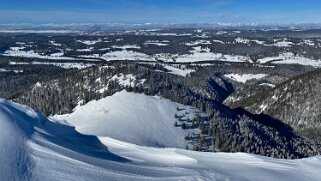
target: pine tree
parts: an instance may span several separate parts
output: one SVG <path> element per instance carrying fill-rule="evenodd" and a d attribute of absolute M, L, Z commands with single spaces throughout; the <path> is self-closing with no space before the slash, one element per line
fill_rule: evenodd
<path fill-rule="evenodd" d="M 175 120 L 174 126 L 176 127 L 180 127 L 179 126 L 177 122 L 177 120 Z"/>
<path fill-rule="evenodd" d="M 181 129 L 186 129 L 186 124 L 184 123 L 182 123 L 181 127 L 183 128 Z"/>

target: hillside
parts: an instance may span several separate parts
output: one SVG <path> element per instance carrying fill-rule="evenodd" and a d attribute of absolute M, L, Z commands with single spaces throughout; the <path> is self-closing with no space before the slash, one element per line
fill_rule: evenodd
<path fill-rule="evenodd" d="M 321 106 L 321 70 L 320 69 L 295 77 L 278 85 L 271 90 L 260 93 L 236 103 L 235 107 L 244 107 L 249 110 L 256 113 L 262 113 L 273 116 L 294 128 L 305 136 L 316 139 L 321 138 L 321 114 L 320 110 Z"/>
<path fill-rule="evenodd" d="M 0 125 L 5 131 L 0 131 L 0 171 L 2 179 L 7 180 L 77 180 L 81 179 L 88 180 L 177 180 L 259 180 L 318 180 L 321 175 L 319 171 L 321 158 L 317 157 L 290 161 L 275 159 L 241 153 L 203 153 L 177 149 L 164 149 L 138 146 L 106 137 L 85 136 L 79 133 L 66 123 L 49 120 L 30 108 L 1 99 L 0 104 Z"/>
<path fill-rule="evenodd" d="M 223 64 L 219 63 L 214 66 L 206 67 L 183 65 L 178 65 L 176 69 L 196 70 L 186 77 L 169 72 L 160 64 L 146 64 L 126 62 L 118 62 L 108 66 L 97 66 L 83 70 L 67 72 L 54 79 L 39 82 L 33 85 L 22 94 L 18 94 L 14 100 L 20 103 L 28 105 L 47 115 L 57 115 L 70 114 L 66 120 L 70 120 L 82 133 L 101 136 L 108 136 L 125 141 L 129 141 L 141 145 L 164 147 L 165 146 L 194 149 L 199 151 L 214 152 L 222 151 L 227 152 L 243 152 L 278 158 L 294 159 L 318 155 L 321 151 L 320 143 L 304 139 L 294 131 L 292 127 L 282 123 L 282 121 L 266 116 L 261 117 L 244 110 L 233 110 L 223 104 L 223 100 L 237 89 L 246 85 L 260 86 L 263 82 L 270 82 L 276 84 L 281 80 L 285 80 L 287 76 L 296 75 L 300 72 L 305 72 L 310 69 L 299 66 L 286 66 L 264 67 L 248 64 L 243 66 L 239 64 Z M 200 119 L 181 120 L 179 115 L 175 116 L 175 107 L 172 102 L 192 106 L 204 112 L 207 116 Z M 230 74 L 239 75 L 242 70 L 247 72 L 251 79 L 244 82 L 238 82 L 225 76 Z M 153 120 L 165 121 L 166 127 L 162 126 L 158 128 L 151 126 L 147 129 L 146 125 L 152 125 Z M 127 95 L 118 96 L 122 90 L 142 94 L 141 95 L 128 98 Z M 122 133 L 123 130 L 133 133 L 139 132 L 140 138 L 144 137 L 144 141 Z M 258 79 L 252 79 L 253 75 L 261 74 L 268 75 Z M 161 97 L 169 100 L 170 105 L 163 100 L 156 100 L 153 96 Z M 192 129 L 197 129 L 199 134 L 190 133 Z M 169 138 L 164 137 L 161 132 L 169 133 Z M 182 129 L 176 129 L 174 126 L 186 129 L 183 136 Z M 127 114 L 119 113 L 118 106 Z M 178 140 L 170 138 L 177 138 L 178 134 L 182 136 Z M 184 140 L 180 142 L 184 137 L 190 145 Z M 150 136 L 146 139 L 145 133 Z M 255 94 L 256 90 L 251 93 Z M 105 123 L 113 125 L 109 126 Z M 177 134 L 174 130 L 178 130 Z M 147 95 L 152 97 L 142 96 Z"/>
<path fill-rule="evenodd" d="M 84 134 L 100 136 L 106 137 L 107 136 L 115 139 L 132 143 L 143 146 L 162 147 L 186 148 L 188 142 L 184 139 L 189 133 L 192 134 L 194 130 L 184 130 L 179 127 L 174 127 L 175 119 L 175 115 L 191 119 L 194 119 L 195 115 L 193 114 L 201 112 L 190 106 L 186 106 L 158 97 L 147 96 L 143 94 L 131 93 L 127 92 L 124 90 L 113 95 L 96 101 L 96 100 L 90 102 L 82 106 L 77 106 L 71 114 L 59 115 L 53 117 L 56 119 L 65 120 L 75 126 L 77 130 Z"/>

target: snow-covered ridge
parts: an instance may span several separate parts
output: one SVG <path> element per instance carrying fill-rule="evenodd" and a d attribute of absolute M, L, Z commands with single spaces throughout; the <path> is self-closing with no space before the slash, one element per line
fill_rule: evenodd
<path fill-rule="evenodd" d="M 224 76 L 238 82 L 245 83 L 249 80 L 256 79 L 261 79 L 267 76 L 267 74 L 228 74 L 224 75 Z"/>
<path fill-rule="evenodd" d="M 315 157 L 297 160 L 282 160 L 242 153 L 207 153 L 195 152 L 182 149 L 145 147 L 105 137 L 86 136 L 78 133 L 68 123 L 50 120 L 28 107 L 0 99 L 0 125 L 2 129 L 0 133 L 0 174 L 2 180 L 72 180 L 243 180 L 307 180 L 316 181 L 320 179 L 321 157 Z"/>
<path fill-rule="evenodd" d="M 183 112 L 194 112 L 192 107 L 182 105 L 169 100 L 156 97 L 147 96 L 142 94 L 129 93 L 125 91 L 123 91 L 97 101 L 92 101 L 82 106 L 76 107 L 73 113 L 65 115 L 58 115 L 54 117 L 56 119 L 65 120 L 72 124 L 82 133 L 92 135 L 107 137 L 136 144 L 143 146 L 166 147 L 184 148 L 188 145 L 184 137 L 193 132 L 193 130 L 184 130 L 180 128 L 174 127 L 175 119 L 175 114 L 180 114 Z M 181 113 L 177 113 L 177 106 L 182 109 Z M 124 84 L 131 83 L 124 81 Z M 93 120 L 89 122 L 88 120 Z"/>

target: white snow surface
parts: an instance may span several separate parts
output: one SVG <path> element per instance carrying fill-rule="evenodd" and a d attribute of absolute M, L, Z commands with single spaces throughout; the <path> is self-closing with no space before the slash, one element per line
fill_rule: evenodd
<path fill-rule="evenodd" d="M 11 70 L 3 69 L 5 68 L 0 68 L 0 72 L 11 72 Z"/>
<path fill-rule="evenodd" d="M 76 49 L 76 51 L 81 52 L 89 52 L 93 51 L 93 47 L 89 47 L 91 48 L 81 49 Z"/>
<path fill-rule="evenodd" d="M 176 110 L 177 106 L 183 107 L 183 106 L 166 99 L 148 96 L 141 94 L 130 93 L 123 91 L 97 101 L 92 101 L 82 106 L 76 107 L 73 113 L 65 115 L 58 115 L 54 117 L 56 119 L 65 120 L 75 126 L 79 132 L 90 135 L 103 136 L 107 136 L 119 140 L 137 144 L 142 146 L 165 147 L 185 148 L 187 144 L 184 138 L 188 133 L 188 132 L 180 128 L 174 127 Z"/>
<path fill-rule="evenodd" d="M 174 60 L 177 62 L 191 62 L 198 63 L 202 61 L 212 61 L 237 62 L 248 62 L 253 63 L 250 57 L 246 56 L 225 54 L 214 52 L 204 45 L 210 45 L 212 42 L 225 44 L 225 42 L 218 40 L 202 39 L 204 38 L 184 43 L 184 44 L 193 47 L 189 54 L 182 55 L 176 54 L 163 53 L 152 55 L 148 55 L 138 51 L 141 47 L 135 44 L 116 45 L 112 47 L 120 50 L 115 50 L 102 55 L 94 53 L 90 55 L 87 54 L 95 49 L 91 46 L 99 42 L 107 41 L 103 39 L 85 40 L 74 40 L 80 42 L 88 46 L 87 48 L 81 49 L 75 49 L 75 51 L 82 52 L 87 52 L 86 55 L 79 55 L 79 58 L 65 56 L 65 51 L 72 49 L 61 50 L 59 52 L 47 55 L 32 50 L 28 51 L 24 50 L 34 42 L 16 42 L 16 46 L 10 47 L 10 49 L 5 51 L 2 55 L 7 56 L 21 57 L 54 60 L 88 60 L 92 61 L 95 58 L 103 59 L 107 61 L 122 60 L 147 61 L 155 61 L 159 60 L 171 62 Z M 321 67 L 321 60 L 315 60 L 301 56 L 297 56 L 290 52 L 286 52 L 274 57 L 265 57 L 257 60 L 257 63 L 263 64 L 271 62 L 277 64 L 293 64 L 308 65 L 316 67 Z M 252 41 L 265 46 L 291 47 L 294 43 L 285 38 L 279 39 L 274 39 L 272 43 L 267 44 L 265 41 L 257 40 L 252 40 L 242 37 L 237 37 L 234 41 L 226 43 L 241 43 L 250 45 Z M 171 41 L 165 40 L 148 40 L 144 43 L 147 45 L 168 46 Z M 301 45 L 306 45 L 316 47 L 320 45 L 310 39 L 305 39 L 296 44 Z M 56 42 L 51 39 L 48 43 L 51 45 L 62 48 L 62 44 Z M 190 36 L 187 34 L 183 34 L 179 35 L 174 33 L 167 36 Z M 111 48 L 102 48 L 99 50 L 107 50 Z M 118 39 L 115 41 L 123 41 L 123 39 Z M 226 32 L 217 32 L 220 33 L 228 33 Z"/>
<path fill-rule="evenodd" d="M 119 75 L 115 75 L 110 79 L 116 81 L 116 79 L 120 86 L 121 85 L 125 87 L 126 86 L 134 87 L 135 85 L 136 77 L 134 75 L 130 74 L 125 75 L 121 73 Z"/>
<path fill-rule="evenodd" d="M 78 40 L 76 41 L 87 45 L 94 45 L 99 42 L 101 42 L 101 39 L 97 39 L 99 40 Z"/>
<path fill-rule="evenodd" d="M 54 65 L 62 68 L 69 69 L 73 68 L 82 69 L 93 66 L 95 64 L 89 63 L 82 63 L 60 62 L 44 62 L 36 61 L 26 62 L 22 62 L 10 61 L 9 64 L 12 65 L 31 65 L 33 64 L 38 65 L 36 64 L 45 65 Z M 19 71 L 21 72 L 23 70 L 16 70 L 15 72 Z M 1 73 L 1 69 L 0 71 Z"/>
<path fill-rule="evenodd" d="M 267 74 L 237 74 L 233 73 L 235 74 L 229 74 L 223 75 L 226 77 L 238 82 L 244 83 L 248 81 L 248 80 L 257 79 L 261 79 L 267 76 Z"/>
<path fill-rule="evenodd" d="M 50 44 L 56 46 L 62 46 L 62 44 L 58 43 L 57 43 L 54 41 L 49 41 Z M 17 43 L 16 42 L 16 44 L 17 44 Z"/>
<path fill-rule="evenodd" d="M 113 48 L 119 48 L 124 50 L 129 49 L 140 49 L 141 47 L 137 45 L 132 45 L 126 44 L 128 45 L 117 46 L 113 46 Z"/>
<path fill-rule="evenodd" d="M 42 62 L 34 61 L 29 63 L 33 64 L 37 64 L 48 65 L 53 65 L 66 69 L 76 68 L 77 69 L 82 69 L 90 67 L 94 65 L 95 64 L 87 63 L 78 63 L 62 62 L 57 63 L 55 62 Z"/>
<path fill-rule="evenodd" d="M 36 58 L 44 59 L 59 60 L 63 59 L 68 60 L 74 60 L 77 58 L 69 57 L 65 57 L 63 52 L 56 53 L 49 55 L 51 56 L 45 55 L 41 55 L 33 51 L 34 50 L 28 51 L 26 51 L 22 50 L 26 47 L 11 47 L 10 50 L 5 51 L 2 55 L 7 56 L 19 57 Z"/>
<path fill-rule="evenodd" d="M 274 84 L 268 83 L 261 83 L 260 86 L 266 86 L 274 88 L 276 86 Z"/>
<path fill-rule="evenodd" d="M 205 61 L 216 60 L 230 62 L 244 62 L 251 61 L 249 57 L 234 55 L 224 55 L 221 53 L 214 53 L 209 50 L 211 49 L 205 48 L 200 47 L 202 46 L 193 47 L 193 49 L 195 50 L 191 51 L 191 54 L 174 57 L 175 58 L 177 62 L 192 62 Z"/>
<path fill-rule="evenodd" d="M 188 46 L 192 46 L 201 45 L 209 45 L 212 43 L 208 40 L 201 40 L 203 39 L 199 40 L 193 41 L 185 44 Z"/>
<path fill-rule="evenodd" d="M 237 43 L 249 44 L 250 42 L 250 40 L 242 37 L 237 37 L 235 40 L 236 44 Z"/>
<path fill-rule="evenodd" d="M 168 46 L 168 44 L 167 43 L 153 42 L 146 42 L 143 44 L 147 45 L 151 45 L 164 46 Z"/>
<path fill-rule="evenodd" d="M 146 147 L 124 142 L 107 137 L 99 137 L 82 135 L 66 122 L 50 120 L 28 107 L 0 99 L 0 125 L 2 129 L 0 133 L 0 171 L 1 179 L 7 181 L 22 180 L 34 181 L 41 180 L 114 180 L 243 180 L 260 180 L 264 181 L 285 180 L 306 180 L 315 181 L 320 180 L 321 156 L 297 160 L 282 160 L 242 153 L 207 153 L 195 152 L 183 149 Z"/>
<path fill-rule="evenodd" d="M 299 56 L 296 56 L 292 53 L 283 53 L 278 56 L 274 57 L 267 57 L 260 59 L 257 60 L 257 62 L 262 64 L 263 63 L 268 63 L 270 62 L 276 64 L 292 64 L 307 65 L 315 67 L 321 67 L 321 60 L 314 60 L 312 59 Z"/>
<path fill-rule="evenodd" d="M 153 59 L 149 56 L 145 54 L 138 52 L 130 50 L 122 49 L 124 50 L 119 51 L 109 52 L 105 54 L 102 57 L 98 57 L 107 61 L 116 60 L 140 60 L 149 61 L 153 61 Z"/>
<path fill-rule="evenodd" d="M 184 55 L 170 54 L 165 53 L 161 54 L 149 55 L 139 52 L 132 50 L 127 49 L 132 48 L 137 49 L 142 48 L 135 45 L 128 45 L 124 46 L 120 46 L 118 47 L 114 46 L 114 48 L 121 48 L 122 50 L 115 51 L 107 53 L 103 55 L 99 55 L 97 54 L 81 56 L 81 57 L 86 58 L 99 58 L 103 59 L 107 61 L 120 60 L 153 61 L 157 59 L 165 61 L 170 61 L 170 63 L 174 59 L 178 62 L 192 62 L 209 61 L 213 60 L 231 62 L 253 62 L 249 57 L 237 55 L 225 55 L 221 53 L 215 53 L 211 52 L 209 48 L 203 48 L 203 50 L 201 46 L 194 46 L 192 51 L 188 54 Z M 165 43 L 156 42 L 152 42 L 147 44 L 152 44 L 160 46 L 167 44 Z M 201 42 L 195 42 L 199 45 Z M 208 42 L 202 42 L 203 44 Z"/>
<path fill-rule="evenodd" d="M 299 45 L 306 45 L 315 47 L 317 45 L 311 40 L 308 39 L 304 40 L 304 41 L 299 43 Z"/>
<path fill-rule="evenodd" d="M 315 60 L 303 57 L 289 57 L 291 58 L 285 59 L 278 61 L 273 62 L 273 63 L 278 64 L 292 64 L 307 65 L 315 67 L 321 67 L 321 60 Z"/>
<path fill-rule="evenodd" d="M 280 41 L 275 43 L 272 45 L 279 47 L 289 47 L 294 44 L 292 42 L 284 41 Z"/>
<path fill-rule="evenodd" d="M 189 69 L 181 69 L 171 66 L 168 65 L 163 67 L 166 68 L 169 72 L 167 73 L 178 75 L 185 77 L 192 72 L 196 71 L 195 70 Z"/>
<path fill-rule="evenodd" d="M 211 40 L 214 42 L 224 44 L 226 43 L 220 40 Z"/>
<path fill-rule="evenodd" d="M 116 51 L 107 53 L 101 56 L 102 57 L 96 56 L 89 56 L 92 58 L 99 58 L 97 57 L 107 60 L 105 61 L 118 60 L 138 60 L 151 61 L 155 61 L 156 58 L 159 59 L 166 61 L 172 61 L 174 57 L 177 63 L 178 62 L 193 62 L 206 61 L 215 60 L 231 62 L 251 62 L 250 58 L 249 57 L 234 55 L 224 55 L 220 53 L 214 53 L 209 51 L 211 50 L 207 49 L 202 49 L 201 46 L 197 46 L 192 48 L 195 49 L 191 51 L 191 54 L 183 55 L 176 55 L 158 54 L 154 56 L 150 56 L 143 53 L 138 52 L 130 50 L 124 49 L 120 51 Z"/>
<path fill-rule="evenodd" d="M 251 41 L 261 45 L 264 45 L 265 41 L 257 40 L 251 40 Z"/>

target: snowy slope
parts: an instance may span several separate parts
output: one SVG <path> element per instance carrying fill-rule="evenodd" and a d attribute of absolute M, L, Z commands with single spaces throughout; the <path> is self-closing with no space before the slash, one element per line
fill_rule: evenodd
<path fill-rule="evenodd" d="M 224 75 L 224 76 L 238 82 L 244 83 L 248 81 L 248 80 L 257 79 L 261 79 L 267 76 L 267 74 L 228 74 Z"/>
<path fill-rule="evenodd" d="M 274 57 L 267 57 L 260 59 L 257 60 L 257 62 L 262 64 L 265 63 L 283 64 L 295 64 L 311 66 L 316 67 L 321 67 L 321 61 L 319 60 L 315 60 L 308 58 L 297 56 L 296 56 L 292 53 L 283 53 L 278 56 Z"/>
<path fill-rule="evenodd" d="M 171 168 L 177 173 L 185 173 L 185 177 L 179 178 L 185 180 L 237 180 L 259 180 L 264 181 L 287 180 L 291 181 L 310 180 L 319 180 L 320 176 L 319 170 L 321 167 L 321 157 L 316 157 L 298 160 L 281 160 L 243 153 L 212 153 L 204 152 L 202 153 L 179 149 L 160 149 L 138 146 L 133 144 L 121 142 L 110 138 L 99 138 L 108 147 L 111 152 L 116 152 L 121 156 L 137 162 L 149 165 L 159 165 L 164 167 Z"/>
<path fill-rule="evenodd" d="M 6 101 L 2 99 L 0 101 L 0 125 L 3 130 L 0 133 L 0 170 L 1 180 L 9 181 L 14 180 L 76 180 L 82 178 L 92 178 L 97 180 L 101 177 L 100 173 L 106 171 L 105 176 L 113 176 L 112 171 L 104 170 L 100 168 L 103 164 L 102 159 L 106 163 L 109 161 L 125 162 L 127 160 L 109 152 L 103 144 L 95 137 L 80 135 L 74 128 L 65 124 L 49 121 L 47 118 L 28 107 Z"/>
<path fill-rule="evenodd" d="M 78 131 L 84 134 L 100 136 L 107 136 L 116 139 L 144 146 L 163 147 L 185 148 L 187 144 L 184 138 L 188 134 L 187 130 L 174 127 L 175 119 L 175 114 L 177 111 L 177 105 L 181 108 L 184 107 L 188 110 L 189 106 L 185 106 L 157 97 L 148 96 L 141 94 L 130 93 L 123 91 L 97 101 L 92 101 L 83 106 L 77 106 L 72 114 L 55 116 L 54 118 L 67 121 L 76 127 Z"/>
<path fill-rule="evenodd" d="M 240 153 L 202 153 L 179 149 L 143 147 L 105 137 L 86 136 L 79 133 L 66 123 L 49 120 L 28 107 L 0 99 L 0 125 L 2 129 L 0 133 L 0 171 L 1 179 L 9 181 L 14 180 L 117 180 L 264 180 L 320 180 L 321 157 L 316 157 L 292 161 L 275 159 Z"/>
<path fill-rule="evenodd" d="M 195 70 L 189 69 L 184 69 L 184 70 L 171 66 L 167 66 L 169 65 L 163 67 L 169 71 L 168 73 L 178 75 L 185 77 L 192 72 L 196 71 Z"/>
<path fill-rule="evenodd" d="M 0 171 L 1 179 L 5 180 L 14 179 L 14 180 L 25 179 L 31 174 L 28 169 L 29 165 L 33 164 L 30 159 L 30 155 L 28 147 L 26 141 L 30 135 L 30 132 L 32 132 L 33 126 L 32 128 L 33 120 L 27 116 L 25 120 L 24 118 L 17 115 L 15 120 L 11 116 L 19 113 L 19 111 L 14 109 L 10 109 L 8 106 L 4 106 L 4 100 L 0 100 L 0 123 L 1 127 L 0 144 L 0 164 L 1 162 Z M 32 117 L 33 112 L 28 110 L 27 110 Z M 25 130 L 20 130 L 22 126 Z M 26 165 L 19 164 L 20 162 Z"/>

